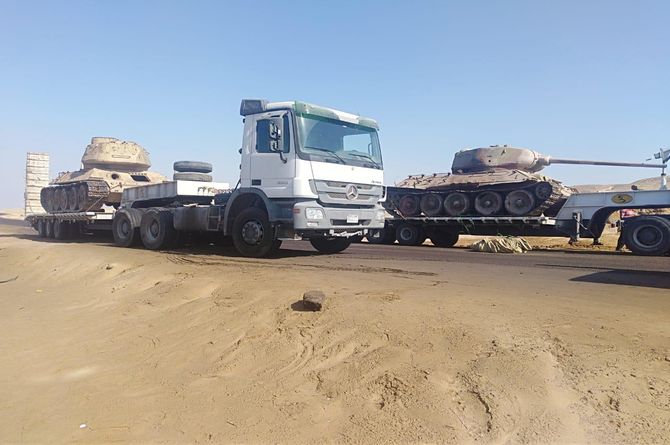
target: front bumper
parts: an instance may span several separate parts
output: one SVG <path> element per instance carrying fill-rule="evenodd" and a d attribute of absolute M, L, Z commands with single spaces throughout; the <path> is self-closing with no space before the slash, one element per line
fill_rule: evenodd
<path fill-rule="evenodd" d="M 304 201 L 295 204 L 293 208 L 293 226 L 295 231 L 318 232 L 327 231 L 331 234 L 361 232 L 366 233 L 370 229 L 380 229 L 384 227 L 384 211 L 382 207 L 378 205 L 370 208 L 357 208 L 325 207 L 316 201 Z M 314 215 L 321 213 L 322 218 L 315 218 Z"/>

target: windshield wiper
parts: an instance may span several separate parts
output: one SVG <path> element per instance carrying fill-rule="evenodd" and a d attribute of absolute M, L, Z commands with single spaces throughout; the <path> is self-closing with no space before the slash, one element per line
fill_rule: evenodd
<path fill-rule="evenodd" d="M 305 146 L 305 148 L 311 149 L 323 152 L 330 154 L 337 159 L 341 163 L 346 165 L 346 161 L 336 153 L 330 150 L 324 148 L 309 146 Z"/>
<path fill-rule="evenodd" d="M 351 155 L 365 158 L 372 162 L 372 163 L 376 169 L 377 168 L 381 169 L 381 165 L 376 162 L 373 158 L 368 155 L 360 153 L 354 152 L 347 152 Z"/>

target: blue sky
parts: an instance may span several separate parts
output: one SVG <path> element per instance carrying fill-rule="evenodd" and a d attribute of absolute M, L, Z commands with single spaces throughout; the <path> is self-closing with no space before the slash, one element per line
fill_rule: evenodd
<path fill-rule="evenodd" d="M 456 150 L 499 143 L 528 147 L 559 157 L 642 161 L 662 146 L 670 146 L 670 39 L 667 28 L 670 18 L 670 1 L 462 1 L 458 2 L 400 1 L 277 2 L 171 1 L 0 1 L 0 185 L 0 207 L 22 207 L 25 151 L 49 151 L 52 174 L 78 168 L 82 151 L 92 136 L 110 136 L 136 141 L 150 150 L 155 170 L 170 175 L 172 162 L 181 158 L 212 161 L 216 180 L 237 181 L 242 122 L 238 113 L 240 98 L 299 99 L 376 118 L 380 123 L 387 184 L 411 174 L 448 171 Z M 552 166 L 544 172 L 568 183 L 623 182 L 657 174 L 655 170 L 568 166 Z"/>

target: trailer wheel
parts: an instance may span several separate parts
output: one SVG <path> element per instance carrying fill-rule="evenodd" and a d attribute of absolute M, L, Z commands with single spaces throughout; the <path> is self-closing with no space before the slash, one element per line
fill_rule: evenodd
<path fill-rule="evenodd" d="M 429 235 L 430 240 L 435 246 L 443 248 L 449 248 L 454 246 L 458 242 L 459 236 L 458 231 L 452 230 L 441 229 L 435 228 Z"/>
<path fill-rule="evenodd" d="M 352 241 L 347 238 L 310 238 L 310 242 L 315 249 L 321 253 L 328 254 L 332 254 L 339 253 L 343 251 L 349 247 Z"/>
<path fill-rule="evenodd" d="M 140 240 L 140 228 L 130 215 L 124 210 L 119 210 L 114 216 L 112 224 L 112 231 L 115 244 L 121 247 L 130 247 L 138 244 Z"/>
<path fill-rule="evenodd" d="M 193 161 L 177 161 L 173 163 L 173 167 L 176 172 L 188 172 L 211 173 L 212 171 L 212 164 L 207 162 Z"/>
<path fill-rule="evenodd" d="M 39 219 L 37 222 L 37 229 L 39 237 L 43 238 L 47 237 L 46 221 L 43 219 Z"/>
<path fill-rule="evenodd" d="M 274 230 L 265 211 L 255 207 L 251 207 L 241 211 L 235 218 L 233 222 L 232 234 L 233 244 L 236 250 L 243 256 L 257 258 L 267 256 L 273 252 L 276 246 L 275 241 Z"/>
<path fill-rule="evenodd" d="M 53 226 L 53 232 L 55 240 L 64 240 L 69 238 L 70 230 L 69 223 L 64 221 L 54 221 Z"/>
<path fill-rule="evenodd" d="M 670 251 L 670 221 L 658 216 L 643 216 L 625 222 L 623 228 L 626 245 L 634 254 L 650 256 L 655 255 L 662 255 Z"/>
<path fill-rule="evenodd" d="M 54 221 L 52 220 L 46 220 L 45 223 L 45 233 L 47 238 L 54 238 Z"/>
<path fill-rule="evenodd" d="M 418 226 L 413 225 L 404 223 L 398 225 L 396 229 L 396 238 L 401 245 L 413 246 L 417 246 L 422 244 L 425 240 L 426 236 L 423 230 Z"/>
<path fill-rule="evenodd" d="M 177 233 L 173 225 L 173 217 L 170 211 L 155 209 L 149 209 L 142 217 L 140 225 L 140 235 L 143 245 L 148 249 L 155 250 L 164 249 L 172 247 L 176 239 Z"/>

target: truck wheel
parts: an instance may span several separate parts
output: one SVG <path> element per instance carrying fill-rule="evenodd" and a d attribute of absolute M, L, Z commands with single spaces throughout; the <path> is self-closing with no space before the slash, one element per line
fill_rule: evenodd
<path fill-rule="evenodd" d="M 212 164 L 207 162 L 193 161 L 176 161 L 173 165 L 174 170 L 177 172 L 188 172 L 211 173 L 212 171 Z"/>
<path fill-rule="evenodd" d="M 274 229 L 271 224 L 265 211 L 255 207 L 251 207 L 240 212 L 234 219 L 232 237 L 234 247 L 243 256 L 256 258 L 268 256 L 275 248 L 275 242 Z"/>
<path fill-rule="evenodd" d="M 45 234 L 47 238 L 54 238 L 54 221 L 52 220 L 48 220 L 46 221 L 45 222 Z"/>
<path fill-rule="evenodd" d="M 148 249 L 155 250 L 171 248 L 178 234 L 174 228 L 172 214 L 170 211 L 154 209 L 149 209 L 142 217 L 140 225 L 140 235 L 143 245 Z"/>
<path fill-rule="evenodd" d="M 459 233 L 454 230 L 436 229 L 430 233 L 429 237 L 431 241 L 435 246 L 443 248 L 449 248 L 454 246 L 458 241 L 459 237 Z"/>
<path fill-rule="evenodd" d="M 398 225 L 396 229 L 396 238 L 401 245 L 416 246 L 420 245 L 426 240 L 426 236 L 422 229 L 418 226 L 413 225 L 404 223 Z"/>
<path fill-rule="evenodd" d="M 670 251 L 670 221 L 658 216 L 643 216 L 625 222 L 623 229 L 625 231 L 624 236 L 627 246 L 634 254 L 651 256 L 652 255 L 662 255 Z"/>
<path fill-rule="evenodd" d="M 140 237 L 140 229 L 127 212 L 123 210 L 119 210 L 114 216 L 112 224 L 112 229 L 114 241 L 117 246 L 124 247 L 130 247 L 138 244 Z"/>
<path fill-rule="evenodd" d="M 328 254 L 333 254 L 342 252 L 350 246 L 351 240 L 347 238 L 310 238 L 310 242 L 315 249 L 321 253 Z"/>
<path fill-rule="evenodd" d="M 37 229 L 39 236 L 39 237 L 43 238 L 47 237 L 46 221 L 43 219 L 39 219 L 37 222 Z"/>
<path fill-rule="evenodd" d="M 54 221 L 54 225 L 53 230 L 55 240 L 64 240 L 69 238 L 70 229 L 69 226 L 70 225 L 68 222 L 60 221 Z"/>
<path fill-rule="evenodd" d="M 177 172 L 173 174 L 173 179 L 176 180 L 194 181 L 201 182 L 212 182 L 213 180 L 212 176 L 208 174 L 202 173 L 187 173 Z"/>

